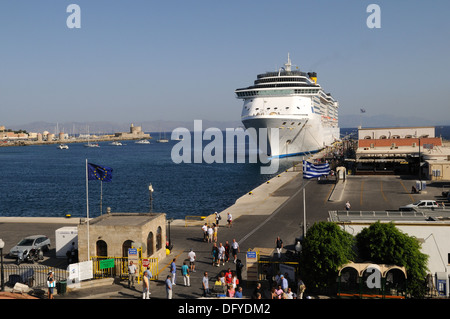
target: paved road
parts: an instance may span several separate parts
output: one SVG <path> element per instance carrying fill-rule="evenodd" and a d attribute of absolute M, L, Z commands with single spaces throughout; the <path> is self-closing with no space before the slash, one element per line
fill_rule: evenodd
<path fill-rule="evenodd" d="M 343 210 L 345 201 L 349 200 L 352 205 L 352 210 L 383 210 L 396 209 L 400 206 L 423 198 L 438 199 L 441 191 L 439 186 L 427 188 L 427 193 L 411 195 L 409 191 L 416 181 L 395 176 L 351 176 L 347 179 L 341 200 L 337 202 L 328 201 L 335 184 L 313 180 L 305 182 L 299 174 L 293 174 L 283 183 L 270 190 L 270 196 L 262 199 L 249 214 L 242 214 L 235 221 L 232 228 L 223 227 L 226 219 L 222 219 L 218 234 L 218 242 L 232 241 L 234 237 L 240 244 L 239 258 L 245 262 L 245 252 L 256 247 L 275 248 L 275 240 L 278 235 L 282 238 L 287 248 L 293 249 L 294 239 L 302 234 L 303 212 L 303 187 L 305 187 L 307 224 L 311 225 L 315 222 L 327 219 L 329 210 Z M 177 266 L 181 267 L 183 261 L 187 260 L 187 253 L 191 247 L 197 254 L 197 271 L 191 275 L 191 287 L 184 287 L 180 272 L 177 273 L 177 284 L 174 288 L 173 298 L 201 298 L 201 280 L 204 271 L 208 271 L 212 280 L 220 271 L 235 267 L 232 262 L 218 268 L 211 265 L 211 244 L 203 242 L 200 226 L 184 227 L 184 223 L 172 223 L 171 234 L 174 247 L 170 255 L 160 262 L 159 280 L 151 282 L 152 298 L 166 298 L 163 282 L 168 273 L 168 265 L 173 258 L 177 258 Z M 54 230 L 66 225 L 58 224 L 32 224 L 0 223 L 0 234 L 6 243 L 5 252 L 24 235 L 40 233 L 50 235 L 54 244 Z M 141 298 L 141 286 L 137 285 L 136 289 L 127 289 L 125 281 L 114 285 L 88 290 L 82 289 L 57 298 L 111 298 L 118 299 Z M 250 295 L 253 287 L 244 283 L 244 295 Z M 281 207 L 273 208 L 281 202 Z M 241 202 L 252 199 L 243 198 Z M 57 262 L 64 263 L 60 258 Z"/>

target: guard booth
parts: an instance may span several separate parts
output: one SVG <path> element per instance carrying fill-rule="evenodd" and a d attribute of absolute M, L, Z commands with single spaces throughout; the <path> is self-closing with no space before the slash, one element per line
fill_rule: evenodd
<path fill-rule="evenodd" d="M 448 288 L 448 282 L 449 278 L 448 277 L 448 273 L 444 272 L 436 272 L 436 289 L 438 293 L 439 296 L 447 296 L 449 295 Z"/>

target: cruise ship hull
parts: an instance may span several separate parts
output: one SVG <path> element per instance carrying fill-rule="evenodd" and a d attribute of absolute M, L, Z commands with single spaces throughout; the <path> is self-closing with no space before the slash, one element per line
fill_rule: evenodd
<path fill-rule="evenodd" d="M 258 136 L 258 141 L 253 141 L 258 144 L 260 153 L 274 157 L 282 157 L 300 155 L 307 155 L 319 151 L 339 139 L 338 113 L 339 102 L 326 92 L 322 88 L 317 82 L 317 74 L 313 72 L 304 73 L 297 68 L 292 71 L 292 64 L 288 53 L 288 61 L 278 71 L 259 74 L 253 85 L 235 90 L 236 96 L 244 101 L 241 117 L 242 122 L 247 129 L 254 128 Z"/>
<path fill-rule="evenodd" d="M 259 148 L 261 152 L 267 152 L 268 156 L 276 157 L 299 156 L 313 154 L 330 145 L 339 138 L 340 131 L 338 127 L 324 127 L 321 122 L 320 116 L 306 117 L 295 117 L 291 116 L 287 117 L 254 116 L 243 118 L 242 122 L 247 129 L 254 128 L 258 135 L 259 147 L 261 145 L 261 141 L 266 140 L 267 150 Z M 278 130 L 278 139 L 275 141 L 271 140 L 277 136 L 272 130 Z M 259 136 L 261 134 L 265 134 L 265 136 Z"/>

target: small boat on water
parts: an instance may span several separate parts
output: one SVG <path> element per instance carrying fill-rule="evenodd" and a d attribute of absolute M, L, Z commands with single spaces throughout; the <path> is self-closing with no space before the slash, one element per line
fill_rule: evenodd
<path fill-rule="evenodd" d="M 59 144 L 57 147 L 57 148 L 62 149 L 69 149 L 68 145 L 64 144 Z"/>
<path fill-rule="evenodd" d="M 157 143 L 167 143 L 170 141 L 166 138 L 165 133 L 164 131 L 164 135 L 163 137 L 161 136 L 162 134 L 161 130 L 159 134 L 159 139 L 156 140 Z"/>
<path fill-rule="evenodd" d="M 150 144 L 150 141 L 149 141 L 145 139 L 137 141 L 136 140 L 135 144 Z"/>
<path fill-rule="evenodd" d="M 122 146 L 123 144 L 122 143 L 118 141 L 113 141 L 115 142 L 110 143 L 110 145 L 117 146 Z"/>
<path fill-rule="evenodd" d="M 95 143 L 91 143 L 87 142 L 89 143 L 84 145 L 85 147 L 94 148 L 100 147 L 99 144 Z"/>

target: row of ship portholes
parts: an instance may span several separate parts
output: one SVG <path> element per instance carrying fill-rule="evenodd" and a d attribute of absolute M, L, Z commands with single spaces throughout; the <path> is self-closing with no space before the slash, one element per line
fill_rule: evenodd
<path fill-rule="evenodd" d="M 158 230 L 156 236 L 154 236 L 153 232 L 150 232 L 147 237 L 146 250 L 147 256 L 153 255 L 156 251 L 160 250 L 163 246 L 161 227 L 158 227 Z M 108 257 L 108 244 L 103 240 L 98 240 L 96 243 L 96 250 L 97 256 L 104 257 Z M 128 249 L 132 247 L 133 240 L 126 240 L 122 245 L 122 257 L 128 257 Z"/>

